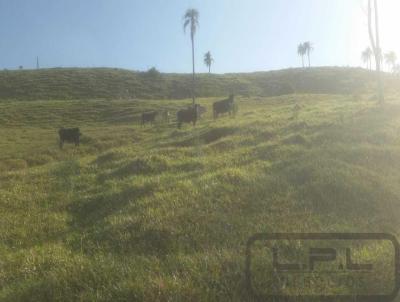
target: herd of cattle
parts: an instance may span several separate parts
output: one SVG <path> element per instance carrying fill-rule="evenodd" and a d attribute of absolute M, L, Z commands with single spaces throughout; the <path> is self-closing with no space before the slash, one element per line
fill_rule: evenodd
<path fill-rule="evenodd" d="M 176 114 L 177 122 L 177 127 L 180 129 L 183 123 L 192 123 L 194 127 L 199 118 L 206 112 L 206 108 L 198 104 L 196 104 L 187 108 L 179 110 Z M 214 119 L 218 119 L 219 115 L 227 113 L 227 114 L 231 115 L 235 114 L 237 108 L 234 100 L 234 96 L 230 94 L 229 98 L 219 101 L 213 103 L 213 115 Z M 58 133 L 59 135 L 59 145 L 61 149 L 65 142 L 72 143 L 76 144 L 74 145 L 79 147 L 81 133 L 79 128 L 61 128 Z M 146 112 L 142 113 L 141 118 L 141 125 L 143 126 L 148 123 L 153 125 L 158 115 L 162 115 L 164 119 L 169 123 L 170 117 L 171 115 L 169 111 L 157 112 L 156 110 L 151 112 Z"/>

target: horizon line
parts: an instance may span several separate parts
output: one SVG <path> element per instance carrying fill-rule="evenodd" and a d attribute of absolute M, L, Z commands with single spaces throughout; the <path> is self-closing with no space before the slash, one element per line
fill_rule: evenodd
<path fill-rule="evenodd" d="M 194 75 L 203 75 L 207 74 L 214 75 L 245 74 L 258 73 L 264 73 L 277 71 L 294 70 L 304 70 L 330 68 L 356 69 L 361 69 L 367 71 L 376 71 L 374 70 L 370 70 L 362 66 L 340 65 L 319 65 L 321 66 L 303 67 L 288 67 L 277 69 L 258 70 L 250 71 L 238 71 L 218 73 L 219 72 L 198 72 Z M 144 73 L 150 70 L 153 66 L 146 70 L 139 70 L 126 68 L 122 67 L 102 66 L 56 66 L 54 67 L 43 67 L 37 68 L 33 67 L 20 69 L 18 68 L 8 69 L 10 68 L 4 68 L 0 70 L 0 72 L 9 71 L 38 71 L 42 70 L 63 69 L 107 69 L 122 70 L 131 72 L 136 73 Z M 187 75 L 191 75 L 191 72 L 167 72 L 161 71 L 154 67 L 158 71 L 162 74 L 170 74 Z"/>

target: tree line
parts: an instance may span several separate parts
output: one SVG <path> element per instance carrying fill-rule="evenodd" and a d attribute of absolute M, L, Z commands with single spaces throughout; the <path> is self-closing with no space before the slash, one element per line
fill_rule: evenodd
<path fill-rule="evenodd" d="M 308 60 L 308 66 L 310 69 L 311 65 L 310 56 L 312 51 L 314 50 L 313 46 L 311 42 L 307 41 L 298 45 L 297 51 L 298 55 L 302 58 L 302 67 L 305 68 L 304 57 L 307 56 Z"/>
<path fill-rule="evenodd" d="M 393 51 L 388 52 L 383 55 L 381 50 L 379 50 L 379 54 L 378 57 L 381 62 L 381 65 L 384 61 L 386 65 L 388 69 L 388 71 L 395 73 L 399 73 L 400 71 L 400 64 L 397 63 L 397 54 Z M 375 58 L 372 49 L 368 46 L 361 54 L 361 58 L 364 64 L 365 63 L 366 64 L 366 68 L 370 70 L 372 70 L 372 63 Z"/>
<path fill-rule="evenodd" d="M 383 88 L 381 74 L 381 67 L 384 60 L 390 71 L 397 73 L 400 73 L 400 66 L 397 62 L 397 56 L 395 52 L 391 51 L 383 55 L 380 45 L 379 28 L 379 18 L 377 0 L 368 0 L 368 33 L 370 38 L 371 46 L 366 48 L 361 55 L 362 60 L 366 64 L 368 69 L 372 70 L 372 59 L 375 58 L 376 70 L 377 74 L 378 98 L 382 104 L 384 100 Z M 192 8 L 187 10 L 183 17 L 183 26 L 185 33 L 188 26 L 190 29 L 190 36 L 192 48 L 192 94 L 193 104 L 195 104 L 195 51 L 194 40 L 199 23 L 199 12 L 195 9 Z M 309 69 L 311 66 L 311 54 L 314 49 L 313 44 L 309 41 L 300 43 L 297 48 L 297 54 L 302 58 L 302 67 L 305 68 L 305 57 L 307 57 L 308 65 Z M 208 68 L 209 74 L 211 71 L 211 66 L 214 60 L 209 50 L 204 56 L 204 63 Z"/>

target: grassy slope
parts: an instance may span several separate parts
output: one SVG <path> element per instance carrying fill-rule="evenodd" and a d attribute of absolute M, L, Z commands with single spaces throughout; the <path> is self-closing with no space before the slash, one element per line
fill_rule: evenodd
<path fill-rule="evenodd" d="M 191 101 L 68 101 L 0 102 L 0 202 L 1 213 L 0 228 L 0 301 L 151 301 L 246 300 L 243 282 L 245 241 L 256 232 L 383 231 L 399 235 L 400 161 L 400 105 L 393 96 L 382 109 L 364 96 L 322 95 L 305 95 L 271 97 L 243 98 L 239 100 L 240 111 L 236 119 L 224 118 L 213 122 L 210 112 L 196 128 L 187 126 L 178 131 L 173 123 L 142 128 L 136 124 L 138 113 L 148 108 L 178 108 Z M 60 125 L 80 126 L 84 134 L 82 146 L 78 149 L 70 145 L 60 152 L 57 147 L 56 129 Z M 296 119 L 292 111 L 296 100 L 302 107 Z M 202 99 L 201 103 L 209 108 L 213 99 Z"/>
<path fill-rule="evenodd" d="M 54 69 L 6 71 L 0 71 L 0 99 L 37 100 L 72 99 L 127 99 L 131 98 L 150 99 L 168 99 L 187 98 L 191 97 L 191 76 L 183 74 L 165 74 L 152 76 L 147 73 L 130 72 L 126 70 L 101 68 L 87 69 L 73 68 L 69 69 Z M 203 74 L 197 75 L 197 95 L 203 97 L 227 95 L 231 93 L 246 96 L 275 96 L 289 94 L 293 92 L 302 93 L 358 94 L 370 88 L 371 84 L 372 74 L 364 69 L 324 67 L 309 70 L 299 69 L 291 69 L 279 71 L 238 74 L 215 75 Z M 388 89 L 399 84 L 399 79 L 386 75 Z"/>

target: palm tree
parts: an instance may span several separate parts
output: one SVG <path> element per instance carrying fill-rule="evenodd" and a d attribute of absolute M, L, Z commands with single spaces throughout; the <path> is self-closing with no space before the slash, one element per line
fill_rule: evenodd
<path fill-rule="evenodd" d="M 313 46 L 311 42 L 307 41 L 308 42 L 304 42 L 303 45 L 304 48 L 308 58 L 309 67 L 311 67 L 310 58 L 310 53 L 314 50 Z"/>
<path fill-rule="evenodd" d="M 372 68 L 372 51 L 370 47 L 367 47 L 362 53 L 361 57 L 363 61 L 363 62 L 367 64 L 367 67 L 370 71 Z"/>
<path fill-rule="evenodd" d="M 208 67 L 209 71 L 210 74 L 210 72 L 212 63 L 214 62 L 214 59 L 213 59 L 211 54 L 209 50 L 204 56 L 204 64 Z"/>
<path fill-rule="evenodd" d="M 384 56 L 386 64 L 387 64 L 392 71 L 394 71 L 397 59 L 397 56 L 395 52 L 391 51 L 391 52 L 385 54 Z"/>
<path fill-rule="evenodd" d="M 184 22 L 183 26 L 185 33 L 187 27 L 190 26 L 190 33 L 192 48 L 192 65 L 193 69 L 192 78 L 192 94 L 193 104 L 195 104 L 195 63 L 194 56 L 195 58 L 194 45 L 194 37 L 196 33 L 197 29 L 199 25 L 199 12 L 195 9 L 188 9 L 183 17 Z"/>
<path fill-rule="evenodd" d="M 298 45 L 297 52 L 300 57 L 301 55 L 302 61 L 302 66 L 304 69 L 304 57 L 306 53 L 306 51 L 304 47 L 304 44 L 302 43 Z"/>

